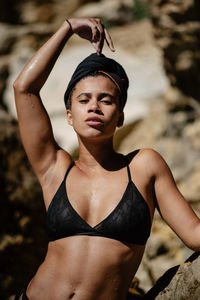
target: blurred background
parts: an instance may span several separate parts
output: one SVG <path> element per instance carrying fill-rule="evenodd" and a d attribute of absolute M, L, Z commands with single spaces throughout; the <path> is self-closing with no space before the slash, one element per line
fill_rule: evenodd
<path fill-rule="evenodd" d="M 16 117 L 12 85 L 15 78 L 28 60 L 62 23 L 68 17 L 100 17 L 112 36 L 116 50 L 113 55 L 105 45 L 103 52 L 121 63 L 127 71 L 130 81 L 128 101 L 125 111 L 126 125 L 116 133 L 115 149 L 125 154 L 140 147 L 152 147 L 162 154 L 169 165 L 179 188 L 194 210 L 200 217 L 200 46 L 200 2 L 196 0 L 100 0 L 96 1 L 84 0 L 0 0 L 0 170 L 0 191 L 2 207 L 0 213 L 0 299 L 11 299 L 18 289 L 31 279 L 45 255 L 48 242 L 45 229 L 46 216 L 40 187 L 32 171 L 20 141 Z M 76 137 L 66 122 L 63 95 L 67 84 L 74 69 L 81 60 L 94 51 L 88 42 L 73 36 L 63 51 L 41 94 L 52 121 L 55 137 L 60 145 L 77 157 L 77 146 Z M 141 289 L 146 293 L 167 269 L 183 262 L 191 253 L 156 213 L 151 234 L 142 263 L 136 275 Z"/>

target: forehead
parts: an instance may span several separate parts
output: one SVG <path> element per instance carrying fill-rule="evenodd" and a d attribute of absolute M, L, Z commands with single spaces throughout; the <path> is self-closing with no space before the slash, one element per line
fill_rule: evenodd
<path fill-rule="evenodd" d="M 114 95 L 116 94 L 117 90 L 117 88 L 113 82 L 108 78 L 101 76 L 94 77 L 90 76 L 82 79 L 76 84 L 74 93 L 83 93 L 104 92 L 108 92 L 113 94 Z"/>

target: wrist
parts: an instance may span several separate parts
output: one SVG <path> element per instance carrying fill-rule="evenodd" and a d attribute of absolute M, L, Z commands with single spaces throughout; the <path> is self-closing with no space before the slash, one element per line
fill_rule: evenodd
<path fill-rule="evenodd" d="M 72 34 L 73 32 L 72 25 L 70 21 L 71 20 L 66 19 L 65 22 L 68 24 L 70 33 Z"/>

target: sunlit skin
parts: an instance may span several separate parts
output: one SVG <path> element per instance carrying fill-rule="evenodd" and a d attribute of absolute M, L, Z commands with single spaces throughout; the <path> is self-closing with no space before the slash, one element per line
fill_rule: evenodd
<path fill-rule="evenodd" d="M 72 97 L 72 105 L 70 110 L 67 110 L 68 123 L 73 126 L 74 129 L 81 138 L 87 138 L 95 140 L 95 138 L 99 138 L 96 141 L 105 140 L 108 138 L 112 138 L 114 134 L 116 127 L 122 126 L 123 122 L 123 112 L 120 112 L 119 108 L 120 104 L 119 94 L 115 85 L 110 79 L 100 76 L 96 77 L 88 77 L 80 81 L 77 85 Z"/>
<path fill-rule="evenodd" d="M 66 189 L 70 203 L 81 217 L 93 227 L 108 216 L 120 201 L 128 183 L 128 178 L 124 156 L 116 152 L 113 148 L 113 136 L 117 126 L 123 126 L 123 113 L 120 109 L 120 97 L 117 88 L 110 79 L 99 76 L 86 78 L 78 82 L 73 93 L 71 108 L 67 110 L 67 121 L 76 131 L 79 144 L 79 157 L 67 178 Z M 80 300 L 125 300 L 130 282 L 137 270 L 142 258 L 145 246 L 130 244 L 126 244 L 116 240 L 97 236 L 70 236 L 49 243 L 47 253 L 44 261 L 29 284 L 27 290 L 27 295 L 30 300 L 65 300 L 69 299 Z M 72 31 L 66 21 L 43 47 L 35 54 L 19 75 L 14 84 L 15 98 L 21 136 L 24 147 L 43 191 L 45 205 L 47 209 L 63 178 L 72 161 L 71 155 L 58 146 L 54 138 L 49 117 L 43 106 L 39 93 L 50 73 L 61 51 L 73 33 L 91 42 L 98 54 L 102 51 L 104 39 L 112 52 L 114 49 L 111 38 L 99 19 L 70 19 Z M 200 250 L 200 221 L 177 188 L 169 168 L 163 158 L 155 151 L 151 149 L 140 149 L 134 158 L 131 152 L 128 156 L 132 179 L 149 207 L 152 220 L 156 204 L 163 218 L 177 234 L 187 246 L 195 250 Z"/>

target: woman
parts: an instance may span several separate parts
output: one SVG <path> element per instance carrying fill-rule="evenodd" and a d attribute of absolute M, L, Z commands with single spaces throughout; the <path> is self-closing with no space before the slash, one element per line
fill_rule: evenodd
<path fill-rule="evenodd" d="M 46 258 L 27 287 L 17 299 L 58 300 L 74 299 L 85 300 L 122 300 L 126 298 L 130 283 L 140 264 L 150 231 L 155 206 L 157 206 L 162 216 L 187 246 L 195 250 L 200 250 L 200 221 L 178 190 L 168 167 L 162 157 L 156 152 L 150 149 L 143 149 L 124 155 L 115 152 L 113 148 L 113 137 L 116 127 L 123 125 L 123 108 L 125 104 L 128 81 L 125 70 L 116 62 L 101 55 L 104 39 L 112 52 L 114 49 L 111 38 L 99 19 L 74 18 L 64 22 L 58 30 L 34 56 L 21 72 L 14 84 L 15 96 L 21 136 L 25 149 L 42 188 L 47 211 L 48 231 L 50 238 Z M 74 33 L 91 42 L 97 53 L 90 56 L 80 64 L 72 77 L 65 94 L 65 102 L 68 122 L 76 132 L 79 144 L 79 159 L 73 163 L 71 156 L 57 145 L 54 139 L 49 118 L 42 104 L 39 93 L 65 44 Z"/>

